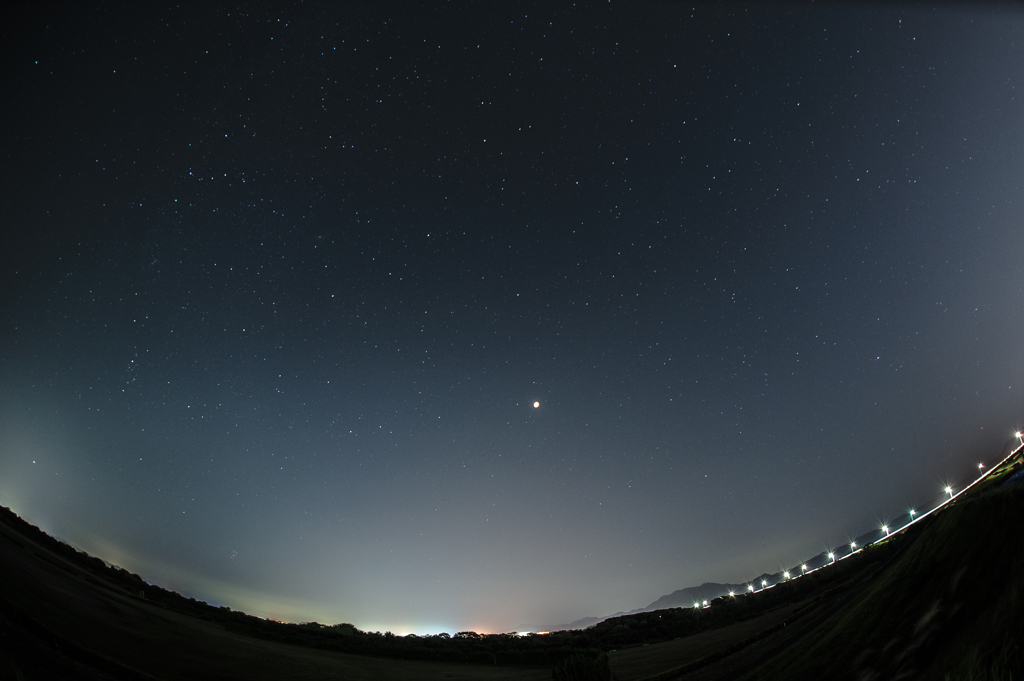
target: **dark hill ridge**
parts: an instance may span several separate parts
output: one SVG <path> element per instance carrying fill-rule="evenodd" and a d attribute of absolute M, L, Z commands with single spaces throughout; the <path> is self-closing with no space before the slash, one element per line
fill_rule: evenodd
<path fill-rule="evenodd" d="M 922 521 L 834 564 L 754 593 L 712 599 L 708 608 L 674 607 L 618 616 L 582 630 L 525 636 L 466 632 L 420 637 L 361 631 L 349 624 L 279 623 L 208 605 L 163 589 L 56 540 L 0 506 L 0 678 L 165 679 L 542 679 L 576 659 L 596 670 L 609 662 L 616 681 L 687 679 L 925 678 L 952 679 L 1021 678 L 1024 630 L 1024 532 L 1024 486 L 1007 484 L 1022 467 L 1019 453 L 995 469 L 989 478 Z M 712 584 L 668 595 L 686 601 L 731 586 Z"/>
<path fill-rule="evenodd" d="M 1024 489 L 1016 484 L 959 500 L 938 515 L 926 530 L 912 540 L 856 601 L 841 609 L 780 657 L 745 678 L 778 681 L 818 678 L 887 678 L 956 679 L 1021 678 L 1024 663 L 1021 649 L 1024 633 L 1024 541 Z"/>
<path fill-rule="evenodd" d="M 612 668 L 618 681 L 647 681 L 733 679 L 744 681 L 795 681 L 818 678 L 857 679 L 943 679 L 947 681 L 1024 678 L 1024 543 L 1016 539 L 1024 535 L 1024 488 L 1012 482 L 1022 469 L 1020 450 L 979 485 L 919 523 L 831 567 L 794 579 L 764 593 L 787 589 L 795 610 L 786 620 L 740 640 L 727 634 L 738 625 L 719 628 L 703 645 L 682 664 L 670 667 L 663 651 L 687 642 L 665 643 L 643 649 L 649 660 L 662 656 L 659 673 L 630 674 L 643 663 L 630 651 L 610 654 Z M 740 606 L 748 597 L 716 600 L 711 610 Z M 814 581 L 829 580 L 815 588 Z"/>
<path fill-rule="evenodd" d="M 764 579 L 768 586 L 784 581 L 783 572 L 771 573 L 764 573 L 743 584 L 723 584 L 706 582 L 699 586 L 683 588 L 662 596 L 647 606 L 629 611 L 620 611 L 608 616 L 584 617 L 568 624 L 537 626 L 522 626 L 519 631 L 552 631 L 584 629 L 613 618 L 669 608 L 688 607 L 728 595 L 745 593 L 751 583 L 758 589 Z M 1016 438 L 1012 438 L 1005 443 L 998 456 L 998 461 L 1004 462 L 1004 469 L 1012 468 L 1017 471 L 1014 475 L 1013 482 L 1024 480 L 1024 470 L 1019 470 L 1014 466 L 1020 464 L 1021 446 Z M 866 546 L 882 538 L 885 533 L 880 528 L 875 528 L 853 539 L 857 547 Z M 801 563 L 811 571 L 831 562 L 825 551 Z M 892 527 L 902 527 L 913 518 L 905 514 L 892 522 Z M 850 549 L 846 545 L 836 551 L 836 558 L 843 558 Z M 1014 484 L 1000 475 L 1001 484 Z M 799 565 L 789 569 L 794 574 L 800 571 Z M 1010 456 L 1017 451 L 1017 457 L 1010 462 Z"/>

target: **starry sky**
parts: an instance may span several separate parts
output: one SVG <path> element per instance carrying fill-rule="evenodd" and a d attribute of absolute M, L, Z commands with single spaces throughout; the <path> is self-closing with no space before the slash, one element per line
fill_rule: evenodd
<path fill-rule="evenodd" d="M 259 615 L 399 632 L 511 631 L 642 607 L 668 592 L 707 581 L 738 582 L 795 564 L 970 480 L 980 461 L 992 461 L 1024 417 L 1024 99 L 1024 13 L 1010 5 L 849 5 L 626 3 L 247 3 L 23 5 L 3 21 L 0 329 L 0 503 L 64 540 L 182 593 Z"/>

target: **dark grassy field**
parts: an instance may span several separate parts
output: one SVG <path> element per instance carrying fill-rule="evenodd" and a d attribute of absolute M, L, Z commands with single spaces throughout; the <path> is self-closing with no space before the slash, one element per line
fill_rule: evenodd
<path fill-rule="evenodd" d="M 797 605 L 789 605 L 755 618 L 670 641 L 619 650 L 608 654 L 616 681 L 634 681 L 648 677 L 677 666 L 686 661 L 699 659 L 723 650 L 782 622 L 797 609 Z"/>
<path fill-rule="evenodd" d="M 611 619 L 587 630 L 520 639 L 510 636 L 414 639 L 366 634 L 346 625 L 287 625 L 271 623 L 180 597 L 59 543 L 5 511 L 0 527 L 0 681 L 15 679 L 549 679 L 553 664 L 568 651 L 608 651 L 613 678 L 624 681 L 739 679 L 780 681 L 806 679 L 1022 679 L 1024 626 L 1024 485 L 1000 486 L 1020 465 L 1014 464 L 912 528 L 841 562 L 757 594 L 718 599 L 707 610 L 671 609 Z"/>

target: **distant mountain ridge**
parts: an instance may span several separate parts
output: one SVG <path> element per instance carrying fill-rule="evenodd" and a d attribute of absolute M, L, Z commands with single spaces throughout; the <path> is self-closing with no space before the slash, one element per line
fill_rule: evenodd
<path fill-rule="evenodd" d="M 725 584 L 706 582 L 701 585 L 680 589 L 659 598 L 645 607 L 629 611 L 620 611 L 610 615 L 601 617 L 585 617 L 566 624 L 553 625 L 544 627 L 531 627 L 523 626 L 520 631 L 557 631 L 577 629 L 584 629 L 612 618 L 668 608 L 688 607 L 726 595 L 731 592 L 738 593 L 747 591 L 747 583 L 741 584 Z M 756 578 L 756 580 L 773 577 L 767 573 Z"/>
<path fill-rule="evenodd" d="M 692 607 L 696 604 L 711 600 L 731 593 L 741 593 L 747 591 L 747 583 L 741 584 L 723 584 L 707 582 L 699 586 L 681 589 L 661 597 L 647 606 L 643 611 L 647 611 L 679 607 Z M 766 574 L 758 577 L 757 581 L 770 576 Z"/>

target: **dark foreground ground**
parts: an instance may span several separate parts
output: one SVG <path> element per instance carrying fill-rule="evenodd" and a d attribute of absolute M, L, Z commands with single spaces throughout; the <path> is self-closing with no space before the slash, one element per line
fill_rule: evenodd
<path fill-rule="evenodd" d="M 609 651 L 610 671 L 618 681 L 732 679 L 784 681 L 788 679 L 1024 679 L 1024 485 L 1004 485 L 1020 467 L 1013 461 L 986 483 L 915 527 L 840 563 L 755 595 L 718 599 L 706 610 L 672 609 L 608 620 L 588 630 L 522 640 L 511 637 L 405 639 L 366 634 L 346 625 L 278 625 L 182 598 L 69 548 L 29 526 L 5 509 L 0 524 L 0 679 L 375 679 L 550 679 L 553 661 L 568 650 Z"/>

